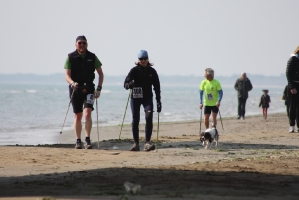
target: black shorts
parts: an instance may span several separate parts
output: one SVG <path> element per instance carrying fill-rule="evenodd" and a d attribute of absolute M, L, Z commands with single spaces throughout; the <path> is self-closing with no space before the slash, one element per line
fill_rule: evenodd
<path fill-rule="evenodd" d="M 218 113 L 219 110 L 217 106 L 205 106 L 204 109 L 204 114 L 211 114 L 211 112 L 216 113 Z"/>
<path fill-rule="evenodd" d="M 94 86 L 79 86 L 74 92 L 71 101 L 73 108 L 73 112 L 75 113 L 79 113 L 83 112 L 83 108 L 90 108 L 93 110 L 94 110 L 93 106 L 94 102 L 94 93 L 95 89 Z M 73 91 L 69 86 L 69 91 L 70 99 Z"/>

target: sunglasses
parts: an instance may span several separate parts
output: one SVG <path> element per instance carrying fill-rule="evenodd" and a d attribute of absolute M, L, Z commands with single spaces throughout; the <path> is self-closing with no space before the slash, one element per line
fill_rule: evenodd
<path fill-rule="evenodd" d="M 79 45 L 86 45 L 88 43 L 84 42 L 78 42 Z"/>
<path fill-rule="evenodd" d="M 142 57 L 144 58 L 139 58 L 140 61 L 144 60 L 148 60 L 148 57 Z"/>

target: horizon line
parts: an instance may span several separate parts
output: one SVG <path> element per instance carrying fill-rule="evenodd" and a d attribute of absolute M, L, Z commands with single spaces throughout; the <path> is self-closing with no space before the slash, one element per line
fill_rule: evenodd
<path fill-rule="evenodd" d="M 15 75 L 27 75 L 44 76 L 61 75 L 61 74 L 64 75 L 64 73 L 60 73 L 44 74 L 25 73 L 0 73 L 0 75 L 6 75 L 4 76 Z M 285 75 L 285 73 L 281 73 L 280 75 L 273 75 L 255 74 L 247 73 L 247 75 L 252 76 L 258 76 L 275 77 L 279 77 Z M 175 76 L 186 77 L 203 77 L 200 75 L 169 75 L 161 74 L 158 76 L 166 76 L 171 77 Z M 240 74 L 232 74 L 230 75 L 218 75 L 218 77 L 227 77 L 236 76 L 240 76 Z M 124 75 L 114 75 L 104 74 L 104 76 L 116 77 L 123 76 L 127 76 L 126 74 Z M 216 75 L 215 78 L 217 77 Z"/>

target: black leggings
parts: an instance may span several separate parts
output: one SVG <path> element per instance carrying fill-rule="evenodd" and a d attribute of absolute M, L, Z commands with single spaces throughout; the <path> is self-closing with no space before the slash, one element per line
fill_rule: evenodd
<path fill-rule="evenodd" d="M 151 98 L 146 99 L 140 98 L 141 99 L 135 98 L 137 99 L 131 99 L 130 103 L 132 114 L 132 130 L 134 141 L 135 143 L 139 143 L 139 132 L 140 112 L 140 106 L 143 105 L 145 114 L 146 125 L 145 128 L 145 136 L 146 142 L 149 142 L 151 138 L 153 126 L 153 99 Z"/>

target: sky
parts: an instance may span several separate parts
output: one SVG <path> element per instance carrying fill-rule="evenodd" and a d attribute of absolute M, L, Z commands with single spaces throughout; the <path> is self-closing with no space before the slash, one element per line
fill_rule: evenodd
<path fill-rule="evenodd" d="M 278 76 L 285 73 L 287 59 L 299 44 L 299 0 L 293 0 L 83 0 L 0 0 L 0 59 L 0 74 L 12 74 L 19 73 L 26 74 L 49 75 L 59 73 L 64 73 L 64 64 L 68 53 L 75 51 L 75 40 L 78 35 L 85 35 L 88 41 L 88 50 L 96 54 L 103 65 L 102 68 L 105 75 L 113 76 L 126 75 L 137 60 L 137 55 L 141 48 L 148 51 L 150 62 L 152 62 L 159 75 L 165 75 L 202 76 L 205 68 L 213 68 L 216 76 L 228 76 L 244 72 L 269 76 Z"/>

